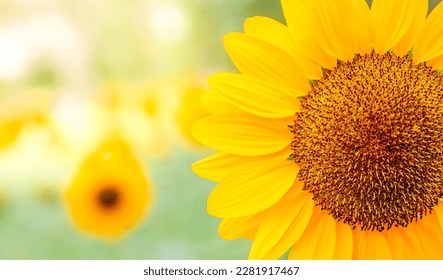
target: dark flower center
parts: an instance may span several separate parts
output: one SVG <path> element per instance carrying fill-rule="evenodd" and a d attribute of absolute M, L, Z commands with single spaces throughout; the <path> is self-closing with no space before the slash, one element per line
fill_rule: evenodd
<path fill-rule="evenodd" d="M 112 208 L 114 208 L 118 203 L 120 199 L 119 194 L 115 187 L 110 186 L 105 188 L 104 188 L 99 192 L 98 197 L 98 201 L 102 207 L 107 209 Z"/>

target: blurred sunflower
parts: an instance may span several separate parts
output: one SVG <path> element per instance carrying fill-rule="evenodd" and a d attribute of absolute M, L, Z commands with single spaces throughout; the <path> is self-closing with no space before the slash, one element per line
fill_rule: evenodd
<path fill-rule="evenodd" d="M 15 119 L 2 119 L 0 125 L 0 149 L 3 149 L 7 147 L 16 140 L 22 128 L 22 126 L 21 122 Z"/>
<path fill-rule="evenodd" d="M 109 127 L 118 129 L 134 150 L 153 156 L 164 156 L 169 148 L 169 142 L 165 140 L 165 136 L 168 132 L 169 121 L 167 119 L 172 107 L 169 103 L 172 98 L 168 98 L 168 94 L 163 94 L 161 85 L 144 82 L 136 84 L 123 84 L 117 83 L 109 85 L 100 90 L 95 94 L 94 98 L 96 102 L 104 111 L 107 116 Z"/>
<path fill-rule="evenodd" d="M 191 130 L 198 141 L 220 151 L 193 165 L 194 171 L 204 178 L 220 182 L 209 196 L 207 207 L 210 214 L 224 219 L 219 228 L 220 235 L 227 239 L 243 237 L 254 239 L 249 258 L 254 259 L 277 259 L 290 249 L 289 259 L 443 259 L 443 137 L 443 73 L 443 40 L 443 2 L 427 16 L 428 4 L 427 0 L 374 0 L 370 8 L 364 0 L 281 0 L 287 26 L 264 16 L 246 19 L 243 33 L 230 33 L 224 38 L 225 48 L 240 74 L 231 73 L 217 74 L 209 78 L 210 89 L 201 100 L 213 114 L 197 121 Z"/>
<path fill-rule="evenodd" d="M 0 100 L 0 150 L 7 148 L 17 140 L 24 128 L 31 124 L 38 125 L 47 123 L 48 119 L 48 113 L 50 105 L 50 100 L 49 95 L 45 92 L 37 90 L 30 90 L 12 94 L 5 97 Z"/>
<path fill-rule="evenodd" d="M 142 218 L 152 201 L 151 184 L 147 179 L 139 162 L 135 159 L 126 143 L 118 138 L 114 138 L 105 142 L 95 151 L 88 156 L 80 166 L 78 171 L 70 181 L 65 192 L 65 200 L 75 223 L 80 229 L 100 236 L 119 237 L 133 227 Z"/>
<path fill-rule="evenodd" d="M 204 108 L 200 102 L 202 95 L 205 91 L 205 88 L 194 85 L 192 86 L 187 86 L 182 88 L 182 95 L 178 106 L 177 113 L 177 122 L 180 133 L 185 138 L 187 142 L 193 145 L 202 145 L 198 142 L 196 142 L 191 133 L 191 127 L 192 123 L 201 118 L 209 115 L 210 113 Z"/>

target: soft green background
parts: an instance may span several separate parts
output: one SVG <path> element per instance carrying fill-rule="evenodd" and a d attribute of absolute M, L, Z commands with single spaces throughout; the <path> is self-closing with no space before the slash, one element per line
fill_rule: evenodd
<path fill-rule="evenodd" d="M 119 241 L 106 241 L 82 234 L 74 228 L 66 213 L 58 189 L 70 170 L 68 165 L 41 167 L 22 169 L 20 165 L 11 165 L 6 162 L 0 162 L 0 259 L 246 259 L 251 242 L 247 240 L 224 241 L 216 234 L 219 220 L 206 214 L 206 198 L 215 184 L 197 177 L 190 169 L 191 163 L 209 154 L 210 150 L 195 152 L 177 143 L 164 159 L 144 157 L 155 188 L 156 200 L 150 213 L 135 230 Z M 279 0 L 213 0 L 168 1 L 172 3 L 178 3 L 186 10 L 188 22 L 188 35 L 176 43 L 157 43 L 149 38 L 148 32 L 141 27 L 143 19 L 136 13 L 142 5 L 156 1 L 131 0 L 125 1 L 118 0 L 96 1 L 93 6 L 89 1 L 67 0 L 54 6 L 73 22 L 90 46 L 92 55 L 87 77 L 83 79 L 82 88 L 93 89 L 116 79 L 126 82 L 130 82 L 176 76 L 192 71 L 204 77 L 214 72 L 233 70 L 223 48 L 222 35 L 231 31 L 241 31 L 244 18 L 256 15 L 266 15 L 283 21 Z M 49 59 L 43 58 L 31 65 L 27 72 L 15 80 L 0 80 L 0 95 L 30 87 L 42 87 L 49 89 L 73 85 L 59 70 L 64 67 Z M 0 1 L 0 27 L 9 26 L 9 19 L 26 18 L 41 10 L 28 7 L 25 0 L 16 5 L 6 1 Z M 440 1 L 430 1 L 431 8 Z"/>

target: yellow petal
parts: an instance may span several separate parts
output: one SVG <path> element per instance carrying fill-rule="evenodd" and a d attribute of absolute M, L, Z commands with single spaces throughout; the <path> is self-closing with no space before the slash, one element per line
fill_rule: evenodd
<path fill-rule="evenodd" d="M 209 180 L 216 181 L 220 181 L 231 174 L 235 173 L 244 169 L 246 165 L 259 160 L 266 159 L 287 159 L 291 153 L 291 149 L 292 148 L 288 147 L 280 152 L 264 156 L 242 156 L 229 154 L 222 152 L 218 152 L 212 155 L 194 163 L 192 166 L 192 170 L 201 177 Z"/>
<path fill-rule="evenodd" d="M 220 181 L 224 178 L 243 169 L 245 165 L 256 161 L 260 158 L 256 157 L 250 157 L 234 155 L 229 154 L 222 152 L 218 152 L 208 157 L 196 162 L 192 166 L 192 170 L 201 177 L 210 180 L 216 181 Z"/>
<path fill-rule="evenodd" d="M 295 46 L 294 45 L 288 29 L 285 25 L 271 18 L 262 16 L 255 16 L 245 20 L 244 25 L 244 30 L 245 34 L 260 39 L 276 46 L 285 51 L 287 54 L 292 55 Z"/>
<path fill-rule="evenodd" d="M 237 112 L 241 112 L 242 110 L 240 108 L 236 107 L 231 103 L 222 95 L 217 91 L 213 89 L 202 94 L 200 101 L 203 107 L 208 111 L 214 114 L 219 114 Z"/>
<path fill-rule="evenodd" d="M 443 233 L 436 215 L 435 213 L 429 214 L 416 222 L 411 223 L 408 228 L 413 231 L 419 242 L 424 255 L 424 259 L 432 259 L 439 260 L 443 259 Z"/>
<path fill-rule="evenodd" d="M 261 16 L 255 16 L 246 20 L 244 24 L 244 30 L 247 35 L 261 39 L 280 48 L 290 55 L 294 60 L 304 71 L 307 75 L 307 79 L 317 79 L 321 78 L 323 74 L 320 65 L 316 64 L 300 51 L 300 48 L 295 45 L 290 33 L 288 27 L 281 23 L 270 18 Z"/>
<path fill-rule="evenodd" d="M 185 89 L 181 99 L 179 107 L 177 111 L 176 120 L 179 128 L 182 134 L 195 145 L 195 141 L 192 137 L 190 130 L 192 123 L 196 120 L 205 116 L 209 115 L 209 112 L 204 108 L 200 102 L 201 97 L 205 90 L 201 88 L 194 87 L 190 87 Z M 156 102 L 151 101 L 147 103 L 147 110 L 151 116 L 155 116 L 156 112 Z M 153 103 L 153 105 L 150 104 Z"/>
<path fill-rule="evenodd" d="M 367 4 L 364 0 L 342 0 L 338 1 L 322 0 L 310 0 L 308 6 L 311 25 L 313 35 L 320 46 L 329 54 L 340 60 L 345 61 L 352 60 L 356 53 L 364 54 L 368 53 L 372 50 L 369 27 L 369 8 Z"/>
<path fill-rule="evenodd" d="M 427 65 L 431 66 L 434 70 L 439 70 L 443 69 L 443 55 L 442 55 L 428 61 L 427 64 Z"/>
<path fill-rule="evenodd" d="M 208 213 L 214 216 L 224 218 L 232 218 L 252 215 L 270 207 L 275 203 L 285 194 L 295 181 L 299 168 L 296 164 L 287 160 L 262 160 L 245 166 L 245 169 L 228 177 L 216 186 L 209 196 L 207 205 L 208 209 Z"/>
<path fill-rule="evenodd" d="M 231 218 L 223 219 L 219 226 L 218 230 L 219 234 L 223 239 L 227 240 L 231 240 L 239 238 L 249 238 L 255 236 L 257 231 L 258 227 L 266 213 L 266 211 L 262 212 L 248 216 L 236 218 Z"/>
<path fill-rule="evenodd" d="M 379 260 L 392 259 L 391 252 L 387 241 L 384 235 L 377 231 L 363 231 L 361 234 L 359 243 L 358 248 L 358 259 L 367 260 Z"/>
<path fill-rule="evenodd" d="M 406 33 L 393 49 L 396 54 L 400 56 L 404 55 L 412 49 L 415 43 L 426 20 L 427 15 L 428 11 L 428 0 L 417 0 L 417 7 L 414 13 L 414 18 L 409 30 Z"/>
<path fill-rule="evenodd" d="M 405 35 L 411 27 L 414 21 L 416 11 L 419 5 L 418 1 L 390 0 L 373 0 L 371 8 L 371 34 L 374 50 L 379 53 L 384 53 L 394 47 Z"/>
<path fill-rule="evenodd" d="M 435 214 L 442 230 L 443 232 L 443 201 L 441 200 L 439 200 L 439 204 L 434 208 Z"/>
<path fill-rule="evenodd" d="M 292 249 L 289 255 L 289 259 L 324 259 L 322 260 L 332 259 L 335 253 L 336 239 L 336 222 L 333 217 L 323 210 L 320 210 L 319 207 L 315 207 L 314 214 L 305 231 L 299 240 Z"/>
<path fill-rule="evenodd" d="M 336 226 L 336 233 L 337 237 L 333 259 L 338 260 L 350 260 L 352 257 L 354 244 L 353 246 L 353 236 L 351 227 L 347 224 L 342 223 L 337 221 Z"/>
<path fill-rule="evenodd" d="M 312 34 L 311 24 L 312 24 L 308 16 L 308 9 L 305 1 L 281 0 L 284 15 L 292 38 L 300 53 L 312 61 L 313 67 L 316 65 L 320 65 L 321 67 L 331 69 L 335 67 L 337 61 L 335 57 L 325 52 L 314 38 L 314 34 Z"/>
<path fill-rule="evenodd" d="M 401 227 L 396 228 L 392 228 L 387 231 L 387 239 L 393 259 L 406 260 L 423 259 L 424 257 L 418 238 L 415 235 L 409 228 Z"/>
<path fill-rule="evenodd" d="M 294 116 L 295 112 L 299 110 L 300 103 L 296 97 L 305 95 L 307 93 L 297 92 L 292 89 L 274 82 L 270 83 L 254 77 L 240 74 L 228 73 L 222 73 L 211 76 L 208 80 L 210 86 L 222 94 L 233 105 L 249 113 L 259 116 L 269 118 L 282 118 Z"/>
<path fill-rule="evenodd" d="M 353 238 L 353 247 L 352 258 L 353 260 L 358 259 L 358 249 L 361 236 L 363 232 L 358 227 L 352 230 Z"/>
<path fill-rule="evenodd" d="M 259 227 L 252 246 L 249 257 L 251 259 L 278 259 L 295 243 L 299 240 L 306 228 L 311 218 L 314 206 L 311 194 L 301 189 L 303 185 L 301 182 L 297 181 L 294 187 L 289 190 L 282 199 L 278 202 L 274 206 L 267 210 L 268 214 L 264 218 Z"/>
<path fill-rule="evenodd" d="M 303 92 L 307 92 L 310 88 L 306 75 L 303 71 L 286 52 L 277 47 L 262 40 L 240 33 L 230 33 L 224 36 L 225 47 L 233 63 L 241 73 L 250 75 L 262 79 L 270 81 L 276 81 Z"/>
<path fill-rule="evenodd" d="M 254 116 L 244 113 L 233 113 L 212 115 L 196 121 L 191 128 L 191 132 L 196 140 L 205 145 L 221 151 L 233 154 L 249 156 L 264 155 L 274 153 L 283 149 L 292 141 L 292 134 L 284 124 L 277 120 L 266 119 Z"/>
<path fill-rule="evenodd" d="M 443 36 L 443 2 L 440 2 L 433 10 L 426 20 L 414 47 L 413 54 L 414 61 L 417 63 L 424 62 L 443 55 L 443 42 L 441 39 Z"/>

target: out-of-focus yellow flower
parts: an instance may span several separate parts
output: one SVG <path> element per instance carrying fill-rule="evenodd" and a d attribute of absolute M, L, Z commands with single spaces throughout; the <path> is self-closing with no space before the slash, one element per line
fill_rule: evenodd
<path fill-rule="evenodd" d="M 179 130 L 184 137 L 190 142 L 194 145 L 202 145 L 192 137 L 190 128 L 193 122 L 197 120 L 210 114 L 203 106 L 200 101 L 202 94 L 206 91 L 201 87 L 190 87 L 183 90 L 183 95 L 177 111 L 177 122 Z"/>
<path fill-rule="evenodd" d="M 51 121 L 53 132 L 56 137 L 57 143 L 63 154 L 69 158 L 82 158 L 90 152 L 90 148 L 100 145 L 102 141 L 106 138 L 111 128 L 112 121 L 102 108 L 82 92 L 74 91 L 66 91 L 62 90 L 57 92 L 53 108 L 51 113 L 52 121 Z"/>
<path fill-rule="evenodd" d="M 162 87 L 157 84 L 153 84 L 145 82 L 137 84 L 114 84 L 101 89 L 95 96 L 95 100 L 99 106 L 101 106 L 108 115 L 108 120 L 112 123 L 111 127 L 120 131 L 121 134 L 136 151 L 150 155 L 161 156 L 165 154 L 169 146 L 169 141 L 167 136 L 170 129 L 168 118 L 172 111 L 169 100 L 175 98 L 162 91 Z"/>
<path fill-rule="evenodd" d="M 64 197 L 75 224 L 82 230 L 101 236 L 114 237 L 119 237 L 135 226 L 138 221 L 142 218 L 152 201 L 151 183 L 146 178 L 142 167 L 131 152 L 127 144 L 119 138 L 114 138 L 105 142 L 95 151 L 86 158 L 68 184 Z"/>
<path fill-rule="evenodd" d="M 144 82 L 136 84 L 123 84 L 117 83 L 106 86 L 95 94 L 94 100 L 108 115 L 111 129 L 117 129 L 132 148 L 137 151 L 149 155 L 160 156 L 164 155 L 172 144 L 181 143 L 189 144 L 194 147 L 203 147 L 198 142 L 194 140 L 190 132 L 190 126 L 196 120 L 210 114 L 201 104 L 200 99 L 205 89 L 196 78 L 187 76 L 152 82 Z"/>
<path fill-rule="evenodd" d="M 6 148 L 12 143 L 16 140 L 22 128 L 22 123 L 17 120 L 14 119 L 10 120 L 0 120 L 0 149 L 2 149 Z"/>
<path fill-rule="evenodd" d="M 0 150 L 7 148 L 13 143 L 15 142 L 26 125 L 31 124 L 44 124 L 48 120 L 47 115 L 49 108 L 49 95 L 44 92 L 35 90 L 31 90 L 7 96 L 0 100 Z"/>

